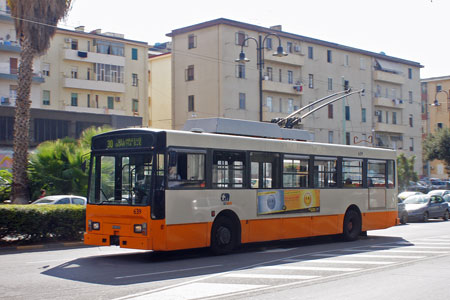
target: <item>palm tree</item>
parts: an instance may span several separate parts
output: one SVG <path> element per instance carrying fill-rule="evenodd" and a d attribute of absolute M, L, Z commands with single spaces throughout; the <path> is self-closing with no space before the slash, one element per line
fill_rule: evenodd
<path fill-rule="evenodd" d="M 44 54 L 49 47 L 51 39 L 55 33 L 57 24 L 60 19 L 64 18 L 70 9 L 72 0 L 8 0 L 8 4 L 11 9 L 11 15 L 14 19 L 15 23 L 16 34 L 21 46 L 20 63 L 18 78 L 18 86 L 16 104 L 14 128 L 14 138 L 13 147 L 14 155 L 12 172 L 13 170 L 13 175 L 12 198 L 14 203 L 28 203 L 29 197 L 27 175 L 30 113 L 30 92 L 33 71 L 32 66 L 34 57 Z"/>

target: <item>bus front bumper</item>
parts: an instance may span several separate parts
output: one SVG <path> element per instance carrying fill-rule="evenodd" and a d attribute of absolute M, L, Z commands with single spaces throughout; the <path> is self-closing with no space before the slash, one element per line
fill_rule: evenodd
<path fill-rule="evenodd" d="M 112 235 L 94 234 L 89 232 L 84 234 L 84 243 L 87 245 L 105 246 L 109 246 L 114 245 L 119 246 L 122 248 L 128 248 L 148 250 L 152 250 L 151 240 L 148 236 L 138 237 L 133 237 Z"/>

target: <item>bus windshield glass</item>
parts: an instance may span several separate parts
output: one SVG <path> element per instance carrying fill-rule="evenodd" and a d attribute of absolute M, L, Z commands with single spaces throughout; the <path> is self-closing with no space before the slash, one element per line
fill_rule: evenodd
<path fill-rule="evenodd" d="M 88 200 L 89 204 L 126 205 L 131 206 L 144 206 L 150 204 L 153 161 L 153 153 L 146 153 L 144 154 L 125 154 L 121 155 L 115 154 L 93 156 L 92 161 L 92 172 L 90 185 L 89 198 Z"/>

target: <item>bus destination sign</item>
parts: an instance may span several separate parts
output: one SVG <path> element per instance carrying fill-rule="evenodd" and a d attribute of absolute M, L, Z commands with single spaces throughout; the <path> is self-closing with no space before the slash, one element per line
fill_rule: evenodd
<path fill-rule="evenodd" d="M 93 150 L 116 150 L 135 149 L 150 148 L 156 146 L 154 145 L 155 139 L 151 134 L 132 134 L 109 134 L 108 136 L 104 136 L 94 137 L 92 141 Z"/>
<path fill-rule="evenodd" d="M 111 138 L 106 141 L 106 149 L 130 148 L 139 148 L 143 146 L 142 139 L 141 135 L 140 137 L 115 138 Z"/>

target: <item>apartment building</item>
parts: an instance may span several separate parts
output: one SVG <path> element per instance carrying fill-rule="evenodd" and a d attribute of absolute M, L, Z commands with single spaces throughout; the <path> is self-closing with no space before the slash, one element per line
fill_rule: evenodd
<path fill-rule="evenodd" d="M 422 101 L 422 113 L 423 139 L 425 139 L 428 134 L 433 134 L 437 131 L 445 127 L 449 128 L 450 126 L 450 76 L 443 76 L 439 77 L 436 77 L 421 79 Z M 447 179 L 448 175 L 445 162 L 437 160 L 431 161 L 427 161 L 423 158 L 423 166 L 424 170 L 423 174 L 428 177 L 435 178 Z"/>
<path fill-rule="evenodd" d="M 99 29 L 88 32 L 83 31 L 85 27 L 81 26 L 73 30 L 57 29 L 46 54 L 34 59 L 34 74 L 31 95 L 30 146 L 33 147 L 45 140 L 52 140 L 68 136 L 77 137 L 86 127 L 108 125 L 114 128 L 148 125 L 148 43 L 126 39 L 122 34 L 103 32 Z M 18 64 L 21 48 L 16 39 L 14 25 L 5 0 L 0 0 L 0 151 L 11 153 L 12 144 L 15 100 L 16 96 Z"/>
<path fill-rule="evenodd" d="M 342 144 L 361 145 L 390 148 L 404 152 L 408 156 L 422 157 L 421 136 L 420 73 L 421 65 L 416 62 L 307 37 L 282 31 L 281 25 L 268 28 L 226 19 L 218 19 L 174 30 L 166 36 L 172 37 L 172 66 L 173 128 L 181 128 L 186 120 L 194 118 L 220 117 L 253 120 L 269 121 L 273 118 L 286 116 L 296 110 L 318 99 L 343 90 L 346 80 L 353 90 L 365 89 L 364 93 L 353 95 L 329 105 L 302 120 L 301 127 L 313 133 L 316 141 Z M 263 47 L 262 106 L 259 99 L 259 68 L 257 61 L 259 36 Z M 288 55 L 281 57 L 271 55 L 281 45 Z M 235 62 L 242 50 L 250 61 L 246 63 Z M 417 172 L 422 173 L 422 161 L 418 159 L 415 167 Z"/>

